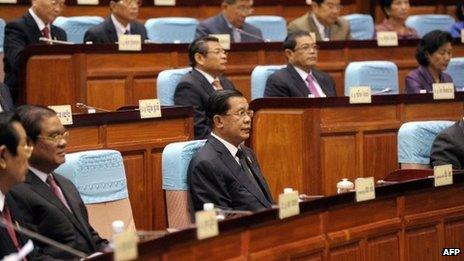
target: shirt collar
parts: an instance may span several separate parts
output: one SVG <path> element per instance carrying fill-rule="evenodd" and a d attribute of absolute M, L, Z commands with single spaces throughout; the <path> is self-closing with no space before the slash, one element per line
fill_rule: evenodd
<path fill-rule="evenodd" d="M 130 33 L 130 24 L 129 22 L 127 26 L 122 25 L 116 18 L 113 14 L 111 14 L 111 18 L 116 30 L 117 34 L 125 34 L 126 31 L 129 31 Z"/>
<path fill-rule="evenodd" d="M 294 66 L 295 69 L 300 76 L 305 82 L 308 76 L 309 75 L 313 76 L 312 73 L 312 71 L 309 72 L 309 73 L 296 66 Z"/>
<path fill-rule="evenodd" d="M 4 110 L 1 104 L 0 105 L 0 112 L 3 112 Z"/>
<path fill-rule="evenodd" d="M 50 30 L 50 26 L 49 24 L 47 25 L 41 20 L 33 10 L 32 8 L 29 8 L 29 12 L 33 18 L 39 29 L 41 31 L 47 26 Z"/>
<path fill-rule="evenodd" d="M 211 85 L 215 79 L 214 77 L 209 74 L 205 72 L 204 71 L 197 68 L 194 68 L 203 75 Z"/>
<path fill-rule="evenodd" d="M 33 166 L 29 166 L 29 169 L 41 180 L 42 180 L 45 184 L 47 179 L 49 175 L 49 174 L 43 172 L 37 169 L 32 167 Z"/>
<path fill-rule="evenodd" d="M 231 24 L 228 20 L 224 14 L 221 14 L 226 22 L 229 28 L 233 30 L 233 29 L 237 28 Z"/>
<path fill-rule="evenodd" d="M 1 190 L 0 193 L 0 212 L 2 212 L 4 208 L 5 204 L 5 196 Z"/>
<path fill-rule="evenodd" d="M 321 38 L 325 40 L 324 37 L 324 32 L 325 26 L 319 21 L 314 13 L 312 13 L 312 17 L 314 21 L 319 33 L 321 37 Z"/>
<path fill-rule="evenodd" d="M 211 132 L 211 136 L 215 137 L 217 139 L 226 147 L 233 157 L 236 157 L 237 151 L 238 151 L 238 147 L 235 146 L 225 140 L 221 138 L 213 132 Z"/>

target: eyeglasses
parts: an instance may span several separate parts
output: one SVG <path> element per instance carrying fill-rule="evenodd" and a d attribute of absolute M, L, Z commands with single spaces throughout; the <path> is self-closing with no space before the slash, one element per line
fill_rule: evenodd
<path fill-rule="evenodd" d="M 300 50 L 304 52 L 306 52 L 312 50 L 317 51 L 319 50 L 319 46 L 315 44 L 311 45 L 305 45 L 295 48 L 294 47 L 294 51 L 296 51 Z"/>
<path fill-rule="evenodd" d="M 233 113 L 224 114 L 227 116 L 231 116 L 231 115 L 239 117 L 240 119 L 245 117 L 246 116 L 250 117 L 251 119 L 254 115 L 254 111 L 252 110 L 240 110 L 240 111 Z"/>
<path fill-rule="evenodd" d="M 341 4 L 329 3 L 323 3 L 323 5 L 325 5 L 330 9 L 335 9 L 340 10 L 342 9 L 342 5 Z"/>
<path fill-rule="evenodd" d="M 142 0 L 121 0 L 117 2 L 124 4 L 126 6 L 130 6 L 134 4 L 135 4 L 140 7 L 142 4 Z"/>
<path fill-rule="evenodd" d="M 56 6 L 64 7 L 65 5 L 65 1 L 59 0 L 52 0 L 51 3 L 51 5 Z"/>
<path fill-rule="evenodd" d="M 56 133 L 49 136 L 44 136 L 40 135 L 37 137 L 42 138 L 51 141 L 55 143 L 59 143 L 63 138 L 66 142 L 69 136 L 69 131 L 67 131 L 67 130 L 62 133 Z"/>
<path fill-rule="evenodd" d="M 206 52 L 208 53 L 212 53 L 216 55 L 223 54 L 227 55 L 228 54 L 227 51 L 226 51 L 222 49 L 217 49 L 215 50 Z"/>
<path fill-rule="evenodd" d="M 238 6 L 235 8 L 241 13 L 243 13 L 250 14 L 254 12 L 254 9 L 252 7 Z"/>

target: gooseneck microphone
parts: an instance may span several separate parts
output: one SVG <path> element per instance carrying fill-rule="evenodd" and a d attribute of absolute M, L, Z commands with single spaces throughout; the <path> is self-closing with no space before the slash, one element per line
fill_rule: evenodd
<path fill-rule="evenodd" d="M 255 39 L 259 40 L 263 42 L 270 42 L 270 41 L 263 38 L 259 36 L 245 31 L 239 28 L 236 28 L 237 31 L 241 34 L 243 34 L 251 37 Z"/>

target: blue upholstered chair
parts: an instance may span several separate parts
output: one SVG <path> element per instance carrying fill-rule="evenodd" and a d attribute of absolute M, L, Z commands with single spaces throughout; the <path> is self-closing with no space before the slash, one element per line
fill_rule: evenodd
<path fill-rule="evenodd" d="M 251 76 L 251 96 L 252 100 L 264 97 L 264 93 L 266 82 L 269 76 L 276 71 L 286 66 L 284 65 L 267 65 L 263 66 L 261 65 L 257 65 L 253 70 Z"/>
<path fill-rule="evenodd" d="M 193 141 L 181 142 L 172 143 L 166 146 L 162 154 L 162 166 L 163 188 L 165 190 L 166 200 L 166 205 L 168 220 L 168 224 L 169 228 L 174 228 L 178 229 L 188 227 L 192 222 L 191 207 L 189 203 L 190 200 L 188 191 L 187 174 L 188 167 L 194 153 L 204 146 L 206 140 L 197 140 Z"/>
<path fill-rule="evenodd" d="M 195 32 L 196 28 L 199 23 L 197 19 L 185 17 L 163 17 L 161 18 L 156 18 L 148 19 L 145 23 L 146 28 L 149 40 L 158 43 L 189 43 L 193 41 L 195 36 Z"/>
<path fill-rule="evenodd" d="M 5 25 L 6 25 L 4 20 L 0 18 L 0 53 L 3 53 L 4 35 L 5 33 Z"/>
<path fill-rule="evenodd" d="M 165 70 L 160 72 L 157 78 L 156 88 L 157 94 L 157 98 L 159 99 L 161 106 L 170 106 L 174 105 L 174 95 L 176 87 L 182 77 L 191 70 L 190 66 L 189 68 L 175 69 L 171 69 Z"/>
<path fill-rule="evenodd" d="M 440 30 L 448 32 L 452 26 L 455 22 L 454 18 L 448 15 L 414 15 L 408 17 L 405 23 L 408 27 L 414 28 L 418 33 L 420 37 L 422 37 L 429 32 L 435 30 Z"/>
<path fill-rule="evenodd" d="M 111 222 L 115 220 L 123 220 L 128 229 L 135 231 L 135 227 L 130 203 L 128 195 L 127 182 L 122 157 L 120 152 L 113 150 L 94 150 L 66 154 L 66 162 L 54 171 L 64 176 L 71 180 L 77 188 L 88 210 L 90 223 L 102 236 L 107 238 L 111 237 Z"/>
<path fill-rule="evenodd" d="M 366 40 L 373 39 L 375 28 L 373 19 L 371 15 L 361 14 L 352 14 L 348 15 L 341 17 L 345 19 L 350 23 L 350 31 L 352 39 L 359 40 Z"/>
<path fill-rule="evenodd" d="M 283 17 L 279 16 L 248 16 L 245 21 L 253 25 L 261 30 L 264 39 L 273 42 L 282 42 L 287 35 L 287 26 L 286 21 Z"/>
<path fill-rule="evenodd" d="M 453 79 L 454 84 L 457 91 L 464 91 L 464 57 L 460 57 L 456 58 L 452 58 L 446 70 L 447 73 L 450 74 Z"/>
<path fill-rule="evenodd" d="M 83 43 L 84 37 L 85 32 L 91 27 L 100 24 L 105 20 L 101 17 L 97 16 L 85 16 L 63 17 L 61 16 L 56 18 L 53 24 L 61 28 L 66 32 L 68 41 L 76 43 Z"/>
<path fill-rule="evenodd" d="M 365 61 L 361 62 L 351 62 L 347 67 L 345 71 L 345 96 L 349 96 L 350 88 L 354 86 L 370 86 L 372 91 L 372 95 L 391 94 L 398 94 L 399 85 L 398 82 L 398 69 L 395 63 L 387 61 Z"/>
<path fill-rule="evenodd" d="M 400 164 L 402 169 L 410 169 L 412 168 L 417 169 L 430 168 L 430 153 L 433 141 L 442 130 L 455 123 L 451 121 L 419 121 L 417 122 L 412 122 L 404 123 L 400 128 L 398 132 L 398 161 Z"/>

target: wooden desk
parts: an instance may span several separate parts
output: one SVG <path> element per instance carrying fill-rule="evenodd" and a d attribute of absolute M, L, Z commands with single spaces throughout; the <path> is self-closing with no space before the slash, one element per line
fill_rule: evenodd
<path fill-rule="evenodd" d="M 139 260 L 367 260 L 372 261 L 413 260 L 443 260 L 441 254 L 444 247 L 464 248 L 464 175 L 455 173 L 454 185 L 437 188 L 433 188 L 433 179 L 424 179 L 376 188 L 376 199 L 362 203 L 354 203 L 354 193 L 348 193 L 307 202 L 300 203 L 301 215 L 282 220 L 277 219 L 277 210 L 269 210 L 252 215 L 224 221 L 219 224 L 220 236 L 200 241 L 196 240 L 195 229 L 189 229 L 139 244 Z M 112 260 L 112 254 L 105 254 L 92 260 Z M 463 253 L 454 260 L 462 260 Z"/>
<path fill-rule="evenodd" d="M 73 115 L 73 125 L 67 127 L 70 131 L 70 135 L 67 152 L 72 152 L 97 149 L 114 149 L 120 151 L 123 157 L 129 192 L 135 223 L 138 229 L 153 230 L 166 228 L 166 219 L 164 193 L 162 189 L 161 156 L 163 150 L 166 145 L 173 142 L 191 140 L 193 136 L 193 113 L 191 107 L 171 107 L 162 109 L 163 118 L 141 120 L 138 111 L 127 111 L 91 114 Z"/>
<path fill-rule="evenodd" d="M 254 100 L 250 107 L 255 111 L 250 144 L 256 154 L 274 197 L 286 187 L 297 189 L 300 193 L 329 195 L 336 192 L 336 183 L 344 177 L 353 180 L 358 177 L 374 176 L 376 181 L 398 168 L 397 151 L 397 131 L 402 124 L 409 121 L 440 120 L 457 120 L 463 116 L 464 106 L 464 93 L 456 93 L 456 100 L 432 101 L 432 94 L 374 96 L 372 105 L 350 105 L 347 97 L 321 98 L 317 99 L 291 98 L 282 99 L 272 98 Z"/>
<path fill-rule="evenodd" d="M 24 50 L 22 73 L 20 80 L 20 89 L 25 90 L 23 101 L 33 104 L 74 104 L 78 102 L 83 102 L 93 106 L 114 110 L 125 105 L 137 105 L 139 99 L 156 97 L 156 78 L 159 72 L 166 69 L 184 67 L 188 66 L 187 45 L 163 44 L 149 44 L 143 46 L 143 52 L 119 52 L 116 45 L 91 45 L 55 46 L 39 45 L 29 46 Z M 344 71 L 349 62 L 353 61 L 374 60 L 389 60 L 395 62 L 399 68 L 399 79 L 400 89 L 404 90 L 404 79 L 408 72 L 417 67 L 417 63 L 414 57 L 417 41 L 401 41 L 399 47 L 378 48 L 375 41 L 342 41 L 338 42 L 321 42 L 320 47 L 318 68 L 327 72 L 335 79 L 338 94 L 343 96 Z M 287 63 L 280 43 L 241 43 L 233 44 L 228 59 L 228 68 L 226 73 L 240 91 L 249 99 L 251 95 L 250 86 L 250 75 L 256 65 L 282 64 Z M 454 48 L 454 56 L 464 56 L 464 45 L 460 43 L 455 43 Z"/>

